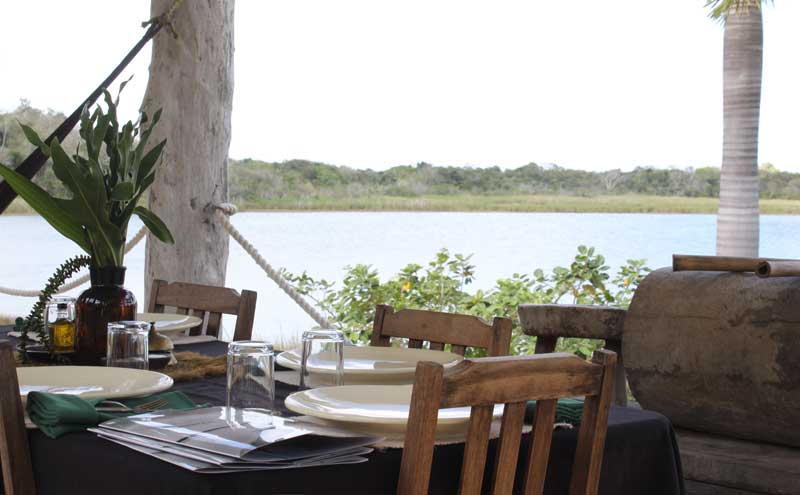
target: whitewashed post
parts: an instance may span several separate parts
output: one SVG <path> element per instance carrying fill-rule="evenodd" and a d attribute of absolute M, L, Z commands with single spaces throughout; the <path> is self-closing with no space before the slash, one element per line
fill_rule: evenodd
<path fill-rule="evenodd" d="M 167 139 L 163 160 L 149 194 L 149 207 L 160 216 L 172 231 L 176 242 L 174 246 L 158 242 L 148 234 L 145 267 L 145 290 L 148 298 L 153 278 L 224 286 L 228 253 L 228 233 L 214 220 L 211 206 L 227 200 L 227 162 L 231 133 L 231 114 L 234 80 L 233 61 L 234 39 L 234 0 L 209 1 L 186 1 L 174 12 L 173 22 L 179 38 L 174 39 L 166 27 L 154 38 L 149 80 L 143 104 L 144 110 L 151 116 L 157 108 L 163 108 L 163 115 L 151 142 Z M 151 0 L 151 12 L 154 17 L 164 12 L 171 6 L 172 0 Z"/>

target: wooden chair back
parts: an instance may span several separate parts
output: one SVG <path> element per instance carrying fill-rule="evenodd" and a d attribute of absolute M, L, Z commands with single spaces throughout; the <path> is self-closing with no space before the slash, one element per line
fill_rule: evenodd
<path fill-rule="evenodd" d="M 257 296 L 257 292 L 245 290 L 240 293 L 233 289 L 229 288 L 179 282 L 170 283 L 157 279 L 153 281 L 148 311 L 152 313 L 164 313 L 167 306 L 175 307 L 178 314 L 193 315 L 204 321 L 200 326 L 186 331 L 186 335 L 208 335 L 219 338 L 222 319 L 222 314 L 237 315 L 233 340 L 249 340 L 252 335 Z"/>
<path fill-rule="evenodd" d="M 25 427 L 23 406 L 21 401 L 14 354 L 14 348 L 10 342 L 3 340 L 0 344 L 0 399 L 0 463 L 3 477 L 4 493 L 8 495 L 35 495 L 35 488 L 34 477 L 27 435 Z"/>
<path fill-rule="evenodd" d="M 446 371 L 440 364 L 422 361 L 417 366 L 399 478 L 398 493 L 402 495 L 428 494 L 438 412 L 440 408 L 471 406 L 471 412 L 460 479 L 460 495 L 481 494 L 482 490 L 494 405 L 505 404 L 497 447 L 490 494 L 497 495 L 512 494 L 514 487 L 527 400 L 537 400 L 532 436 L 521 487 L 514 493 L 539 494 L 543 492 L 558 398 L 580 396 L 585 398 L 570 486 L 570 495 L 596 495 L 602 462 L 612 390 L 616 354 L 610 351 L 600 350 L 595 352 L 591 363 L 573 355 L 561 353 L 466 360 Z"/>
<path fill-rule="evenodd" d="M 470 315 L 419 310 L 405 309 L 396 312 L 390 305 L 377 305 L 370 345 L 381 346 L 391 346 L 391 338 L 409 338 L 408 346 L 412 348 L 421 348 L 424 341 L 428 341 L 432 350 L 443 350 L 445 344 L 450 344 L 452 353 L 464 355 L 467 347 L 485 348 L 489 356 L 504 356 L 509 354 L 511 341 L 512 320 L 495 316 L 491 325 L 477 317 Z"/>

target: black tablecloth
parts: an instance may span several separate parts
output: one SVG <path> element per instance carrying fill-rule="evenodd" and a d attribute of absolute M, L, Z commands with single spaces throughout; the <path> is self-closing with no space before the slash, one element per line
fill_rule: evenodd
<path fill-rule="evenodd" d="M 376 450 L 364 464 L 272 471 L 211 475 L 196 474 L 99 438 L 90 433 L 74 433 L 55 440 L 50 439 L 37 430 L 31 430 L 29 435 L 37 488 L 39 494 L 183 494 L 386 494 L 395 492 L 401 455 L 401 449 Z M 612 407 L 599 492 L 605 495 L 675 495 L 684 493 L 678 446 L 670 422 L 660 414 L 637 409 Z M 576 443 L 576 430 L 558 430 L 554 432 L 545 494 L 567 494 L 570 471 Z M 436 447 L 431 480 L 431 493 L 456 494 L 463 444 Z M 217 378 L 176 384 L 174 389 L 183 391 L 196 401 L 223 405 L 225 394 L 225 378 Z M 180 347 L 178 349 L 211 354 L 222 354 L 225 344 L 214 342 Z M 284 397 L 294 391 L 293 387 L 277 383 L 276 392 L 282 408 Z M 527 450 L 529 438 L 526 434 L 520 447 Z M 488 459 L 487 476 L 494 461 Z"/>

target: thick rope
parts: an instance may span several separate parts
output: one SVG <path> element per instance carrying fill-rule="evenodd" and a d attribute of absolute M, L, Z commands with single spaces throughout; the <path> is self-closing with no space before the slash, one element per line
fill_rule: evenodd
<path fill-rule="evenodd" d="M 236 213 L 236 206 L 227 203 L 216 206 L 216 214 L 221 224 L 234 240 L 236 240 L 241 246 L 276 284 L 295 302 L 315 321 L 323 328 L 333 328 L 326 318 L 307 302 L 303 295 L 296 291 L 280 273 L 276 270 L 263 258 L 255 247 L 243 237 L 241 233 L 231 224 L 227 216 Z"/>
<path fill-rule="evenodd" d="M 0 293 L 12 296 L 25 297 L 39 297 L 41 291 L 37 290 L 25 290 L 9 288 L 0 286 Z M 90 279 L 90 275 L 87 273 L 71 282 L 60 287 L 56 293 L 60 294 L 66 292 L 84 284 Z M 126 254 L 137 245 L 146 234 L 146 229 L 143 225 L 142 227 L 131 240 L 127 243 L 124 251 Z"/>

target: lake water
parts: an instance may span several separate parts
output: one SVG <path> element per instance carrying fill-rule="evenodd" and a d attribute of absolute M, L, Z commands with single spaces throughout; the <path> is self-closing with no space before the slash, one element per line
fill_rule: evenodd
<path fill-rule="evenodd" d="M 536 268 L 550 269 L 570 264 L 580 244 L 595 246 L 614 271 L 629 258 L 645 258 L 652 269 L 670 265 L 672 253 L 713 254 L 715 243 L 715 216 L 709 215 L 417 212 L 250 212 L 234 215 L 232 222 L 273 266 L 286 268 L 295 274 L 306 270 L 312 277 L 340 281 L 346 265 L 366 263 L 378 269 L 382 279 L 389 278 L 409 262 L 425 264 L 443 247 L 454 253 L 472 254 L 477 276 L 470 290 L 491 287 L 497 279 L 516 273 L 531 273 Z M 39 290 L 56 267 L 68 257 L 80 253 L 74 245 L 54 232 L 42 219 L 36 216 L 0 216 L 0 228 L 5 240 L 0 246 L 0 286 Z M 254 332 L 255 338 L 274 339 L 294 336 L 315 325 L 261 270 L 235 242 L 231 243 L 226 286 L 256 290 L 259 296 Z M 800 216 L 763 216 L 761 222 L 761 256 L 796 258 L 800 231 Z M 143 306 L 144 241 L 125 257 L 128 273 L 126 286 L 132 289 Z M 0 314 L 26 315 L 35 299 L 0 295 Z M 132 222 L 131 235 L 141 226 Z M 76 296 L 83 288 L 72 291 Z"/>

